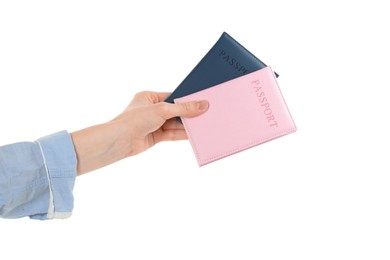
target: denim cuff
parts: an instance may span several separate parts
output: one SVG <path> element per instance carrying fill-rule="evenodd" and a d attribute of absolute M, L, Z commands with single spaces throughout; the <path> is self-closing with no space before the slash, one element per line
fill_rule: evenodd
<path fill-rule="evenodd" d="M 36 142 L 39 146 L 41 151 L 48 179 L 50 196 L 47 214 L 46 215 L 38 215 L 32 216 L 32 218 L 45 219 L 62 218 L 66 218 L 71 216 L 74 204 L 73 190 L 77 173 L 77 159 L 72 139 L 70 135 L 67 131 L 61 131 L 38 139 Z"/>

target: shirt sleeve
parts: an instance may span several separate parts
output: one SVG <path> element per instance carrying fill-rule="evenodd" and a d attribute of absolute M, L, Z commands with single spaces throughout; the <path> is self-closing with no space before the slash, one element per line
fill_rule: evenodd
<path fill-rule="evenodd" d="M 73 190 L 76 176 L 77 162 L 76 156 L 72 140 L 70 135 L 66 130 L 40 138 L 34 142 L 23 142 L 7 145 L 0 147 L 0 217 L 7 218 L 17 218 L 27 216 L 34 219 L 39 219 L 43 220 L 57 218 L 65 218 L 70 217 L 73 209 Z"/>

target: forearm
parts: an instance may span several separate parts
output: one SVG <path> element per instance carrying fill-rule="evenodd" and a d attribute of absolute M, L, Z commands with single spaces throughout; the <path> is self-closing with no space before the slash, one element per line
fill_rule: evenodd
<path fill-rule="evenodd" d="M 127 157 L 128 151 L 127 146 L 120 141 L 121 128 L 118 122 L 114 121 L 111 121 L 106 123 L 93 126 L 71 133 L 77 157 L 78 164 L 77 165 L 77 175 L 79 175 L 95 170 L 113 163 Z"/>
<path fill-rule="evenodd" d="M 199 115 L 207 110 L 208 106 L 207 101 L 196 101 L 179 104 L 171 104 L 162 102 L 170 93 L 141 92 L 137 94 L 129 105 L 121 114 L 111 121 L 103 124 L 97 125 L 71 133 L 78 161 L 77 170 L 78 175 L 92 171 L 133 155 L 143 152 L 159 142 L 164 141 L 182 140 L 188 138 L 182 125 L 173 118 L 179 116 L 191 117 Z"/>

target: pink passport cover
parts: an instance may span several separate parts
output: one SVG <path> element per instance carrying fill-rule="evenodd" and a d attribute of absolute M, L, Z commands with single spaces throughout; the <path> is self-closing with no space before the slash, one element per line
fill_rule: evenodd
<path fill-rule="evenodd" d="M 262 69 L 229 81 L 216 85 L 212 87 L 174 100 L 177 103 L 203 99 L 208 100 L 209 104 L 208 111 L 201 115 L 193 118 L 181 118 L 200 167 L 206 164 L 241 151 L 279 137 L 296 131 L 296 127 L 280 90 L 274 74 L 270 66 Z"/>

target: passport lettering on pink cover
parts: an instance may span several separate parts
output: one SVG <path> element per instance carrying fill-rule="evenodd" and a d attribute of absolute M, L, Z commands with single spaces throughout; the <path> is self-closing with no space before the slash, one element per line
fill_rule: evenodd
<path fill-rule="evenodd" d="M 208 111 L 201 115 L 193 118 L 181 118 L 198 162 L 199 166 L 201 166 L 260 144 L 279 137 L 296 131 L 296 127 L 285 102 L 276 80 L 275 75 L 269 66 L 251 73 L 217 85 L 212 87 L 174 100 L 177 103 L 204 99 L 209 101 L 209 106 Z"/>

